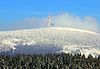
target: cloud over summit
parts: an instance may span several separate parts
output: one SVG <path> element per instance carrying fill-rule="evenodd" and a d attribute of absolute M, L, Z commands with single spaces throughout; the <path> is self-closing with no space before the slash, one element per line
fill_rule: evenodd
<path fill-rule="evenodd" d="M 71 14 L 65 13 L 55 16 L 53 16 L 52 21 L 54 22 L 55 26 L 68 27 L 74 28 L 83 29 L 94 31 L 97 31 L 95 32 L 99 31 L 98 28 L 97 22 L 95 18 L 89 16 L 83 17 L 75 16 Z"/>
<path fill-rule="evenodd" d="M 51 16 L 51 23 L 53 23 L 55 27 L 67 27 L 72 28 L 83 29 L 97 32 L 100 31 L 98 27 L 98 24 L 96 19 L 92 17 L 88 16 L 83 17 L 77 16 L 67 13 L 64 13 L 60 14 Z M 47 17 L 34 17 L 34 16 L 30 18 L 26 18 L 19 21 L 15 21 L 17 22 L 15 23 L 11 26 L 8 28 L 11 30 L 21 29 L 25 29 L 38 28 L 45 27 L 45 26 L 47 22 Z"/>

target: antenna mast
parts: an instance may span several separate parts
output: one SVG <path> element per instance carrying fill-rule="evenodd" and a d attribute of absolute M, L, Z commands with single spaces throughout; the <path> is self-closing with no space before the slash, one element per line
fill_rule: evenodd
<path fill-rule="evenodd" d="M 53 23 L 51 23 L 51 16 L 48 16 L 47 27 L 52 27 L 53 25 Z"/>

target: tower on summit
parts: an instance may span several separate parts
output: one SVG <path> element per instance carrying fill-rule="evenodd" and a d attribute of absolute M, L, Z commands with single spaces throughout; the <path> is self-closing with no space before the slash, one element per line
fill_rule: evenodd
<path fill-rule="evenodd" d="M 53 23 L 51 23 L 51 16 L 48 16 L 48 19 L 46 27 L 52 27 L 53 25 Z"/>

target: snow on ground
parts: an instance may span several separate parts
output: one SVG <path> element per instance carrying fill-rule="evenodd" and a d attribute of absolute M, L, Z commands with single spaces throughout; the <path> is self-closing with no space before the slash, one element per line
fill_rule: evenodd
<path fill-rule="evenodd" d="M 76 54 L 74 53 L 78 53 L 82 52 L 81 53 L 86 55 L 91 54 L 94 56 L 100 55 L 100 34 L 93 32 L 85 30 L 76 29 L 70 28 L 54 27 L 48 27 L 48 28 L 32 29 L 22 30 L 10 31 L 0 32 L 0 52 L 5 51 L 10 51 L 8 50 L 14 49 L 15 53 L 19 53 L 32 54 L 36 53 L 38 54 L 51 53 L 55 53 L 62 52 Z"/>

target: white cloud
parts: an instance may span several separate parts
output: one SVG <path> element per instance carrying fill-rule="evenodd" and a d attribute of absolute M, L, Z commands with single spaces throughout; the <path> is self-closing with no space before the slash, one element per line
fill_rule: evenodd
<path fill-rule="evenodd" d="M 32 18 L 27 18 L 16 22 L 13 26 L 13 29 L 26 29 L 37 28 L 44 27 L 44 26 L 46 22 L 47 18 L 43 17 L 42 18 L 36 17 L 30 17 Z"/>
<path fill-rule="evenodd" d="M 54 22 L 55 26 L 67 27 L 76 28 L 89 30 L 98 32 L 96 31 L 98 31 L 98 27 L 96 19 L 92 17 L 88 16 L 84 17 L 80 17 L 72 15 L 67 13 L 65 13 L 55 16 L 52 17 L 52 22 Z"/>

